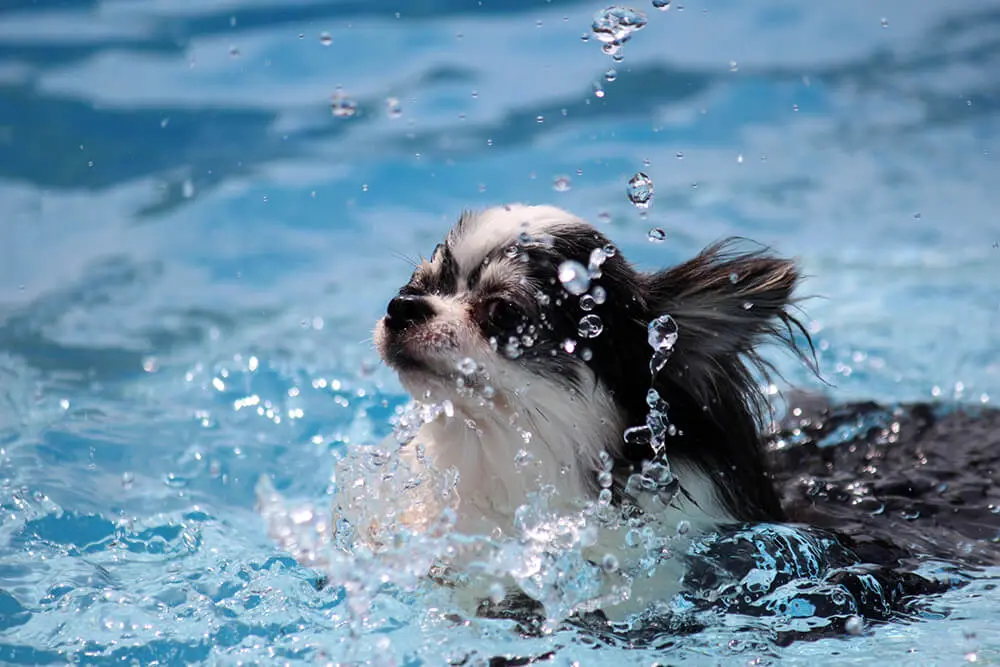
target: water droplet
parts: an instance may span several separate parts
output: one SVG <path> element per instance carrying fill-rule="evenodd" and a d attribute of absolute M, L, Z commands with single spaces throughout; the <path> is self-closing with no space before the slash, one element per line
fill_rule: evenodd
<path fill-rule="evenodd" d="M 603 470 L 598 474 L 597 479 L 599 484 L 602 489 L 606 489 L 611 487 L 613 482 L 613 478 L 611 472 L 607 470 Z"/>
<path fill-rule="evenodd" d="M 654 352 L 651 361 L 651 369 L 654 374 L 660 371 L 666 363 L 679 337 L 679 329 L 675 320 L 668 314 L 664 314 L 649 322 L 647 329 L 648 341 Z"/>
<path fill-rule="evenodd" d="M 589 41 L 590 37 L 591 36 L 587 33 L 583 33 L 581 36 L 581 40 L 585 43 Z"/>
<path fill-rule="evenodd" d="M 579 304 L 581 309 L 585 311 L 589 311 L 593 310 L 596 304 L 593 296 L 588 294 L 584 294 L 580 299 Z"/>
<path fill-rule="evenodd" d="M 338 88 L 331 98 L 330 106 L 332 116 L 339 118 L 346 118 L 354 116 L 357 111 L 356 103 L 350 99 Z"/>
<path fill-rule="evenodd" d="M 738 154 L 736 160 L 738 164 L 742 164 L 744 160 L 744 158 L 742 154 Z"/>
<path fill-rule="evenodd" d="M 685 520 L 679 520 L 676 526 L 676 531 L 678 535 L 683 535 L 687 534 L 690 530 L 690 525 L 689 521 Z"/>
<path fill-rule="evenodd" d="M 568 260 L 559 265 L 558 277 L 564 288 L 570 293 L 576 295 L 580 295 L 586 292 L 590 285 L 590 279 L 587 270 L 578 262 L 572 260 Z"/>
<path fill-rule="evenodd" d="M 593 353 L 591 349 L 586 347 L 581 349 L 580 354 L 580 358 L 585 361 L 590 361 L 593 357 Z"/>
<path fill-rule="evenodd" d="M 611 503 L 613 496 L 611 490 L 606 487 L 599 492 L 598 496 L 598 500 L 599 504 L 603 506 L 607 506 Z"/>
<path fill-rule="evenodd" d="M 602 273 L 602 269 L 601 268 L 607 259 L 608 255 L 603 248 L 596 248 L 591 251 L 588 263 L 588 274 L 593 279 L 601 277 Z"/>
<path fill-rule="evenodd" d="M 600 211 L 597 216 L 597 220 L 601 223 L 606 224 L 610 224 L 612 220 L 610 213 L 606 211 Z"/>
<path fill-rule="evenodd" d="M 186 179 L 182 184 L 182 198 L 189 199 L 193 197 L 195 193 L 195 188 L 193 183 L 191 179 Z"/>
<path fill-rule="evenodd" d="M 657 9 L 661 11 L 668 11 L 671 5 L 671 0 L 652 0 L 652 6 Z"/>
<path fill-rule="evenodd" d="M 239 48 L 235 46 L 231 46 L 229 52 L 230 56 L 236 58 L 240 56 L 241 54 Z"/>
<path fill-rule="evenodd" d="M 638 172 L 629 179 L 627 186 L 627 194 L 630 201 L 639 209 L 645 209 L 650 206 L 653 198 L 654 192 L 653 184 L 650 178 L 644 172 Z"/>
<path fill-rule="evenodd" d="M 588 314 L 582 318 L 579 322 L 578 332 L 581 338 L 594 338 L 600 335 L 603 330 L 603 323 L 598 315 L 594 314 Z"/>
<path fill-rule="evenodd" d="M 591 294 L 595 304 L 599 305 L 605 303 L 607 294 L 605 289 L 599 285 L 597 285 L 591 290 Z"/>
<path fill-rule="evenodd" d="M 122 486 L 126 490 L 131 488 L 133 484 L 134 480 L 134 473 L 127 471 L 122 474 L 121 480 Z"/>
<path fill-rule="evenodd" d="M 888 22 L 887 18 L 883 17 L 880 20 L 880 24 L 883 29 L 887 28 L 888 26 Z"/>
<path fill-rule="evenodd" d="M 680 151 L 676 152 L 676 158 L 679 160 L 683 160 L 684 156 L 684 153 Z"/>
<path fill-rule="evenodd" d="M 503 585 L 498 582 L 491 584 L 489 591 L 489 599 L 495 604 L 500 604 L 505 599 L 505 591 Z"/>
<path fill-rule="evenodd" d="M 473 375 L 478 370 L 478 365 L 475 360 L 469 357 L 464 357 L 459 363 L 457 367 L 459 371 L 462 375 L 469 376 Z"/>
<path fill-rule="evenodd" d="M 329 47 L 332 43 L 332 36 L 327 32 L 322 32 L 319 37 L 321 45 Z"/>
<path fill-rule="evenodd" d="M 743 309 L 745 310 L 749 310 L 753 308 L 753 303 L 748 301 L 747 301 L 742 304 Z"/>
<path fill-rule="evenodd" d="M 594 91 L 594 95 L 598 98 L 602 98 L 605 96 L 605 92 L 603 88 L 601 88 L 599 84 L 595 84 Z"/>
<path fill-rule="evenodd" d="M 659 243 L 664 241 L 666 237 L 666 232 L 661 228 L 651 228 L 648 233 L 648 239 L 650 242 Z"/>
<path fill-rule="evenodd" d="M 553 190 L 557 192 L 565 192 L 570 190 L 572 186 L 571 183 L 571 178 L 568 176 L 562 175 L 556 177 L 553 182 Z"/>
<path fill-rule="evenodd" d="M 858 616 L 852 614 L 845 622 L 845 630 L 848 634 L 855 635 L 859 635 L 863 633 L 864 629 L 864 621 Z"/>
<path fill-rule="evenodd" d="M 615 572 L 619 569 L 619 564 L 617 559 L 614 555 L 610 554 L 606 554 L 602 560 L 602 568 L 607 572 Z"/>
<path fill-rule="evenodd" d="M 566 353 L 571 354 L 575 351 L 577 342 L 573 339 L 566 338 L 562 343 L 562 347 Z"/>
<path fill-rule="evenodd" d="M 402 111 L 401 104 L 398 98 L 392 97 L 388 97 L 386 100 L 386 113 L 391 118 L 400 118 Z"/>
<path fill-rule="evenodd" d="M 729 68 L 730 72 L 737 72 L 739 68 L 738 67 L 738 63 L 734 60 L 730 60 L 729 63 Z"/>
<path fill-rule="evenodd" d="M 610 83 L 615 81 L 617 77 L 617 73 L 615 69 L 611 68 L 606 71 L 605 76 L 605 80 Z"/>
<path fill-rule="evenodd" d="M 599 40 L 607 44 L 621 44 L 629 40 L 632 34 L 646 26 L 647 20 L 644 12 L 621 6 L 610 6 L 596 13 L 593 18 L 592 31 Z"/>

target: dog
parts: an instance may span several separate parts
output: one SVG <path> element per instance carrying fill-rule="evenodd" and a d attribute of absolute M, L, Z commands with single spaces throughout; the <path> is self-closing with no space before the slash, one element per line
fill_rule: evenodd
<path fill-rule="evenodd" d="M 792 312 L 801 275 L 795 263 L 761 248 L 740 249 L 738 238 L 718 242 L 679 266 L 651 273 L 636 270 L 600 230 L 557 207 L 513 204 L 465 214 L 390 301 L 373 334 L 378 353 L 418 404 L 445 405 L 424 422 L 402 452 L 411 460 L 458 473 L 451 506 L 457 531 L 501 537 L 514 533 L 517 511 L 531 492 L 547 487 L 555 507 L 569 511 L 597 498 L 617 506 L 632 500 L 637 480 L 660 488 L 659 521 L 695 533 L 731 523 L 784 521 L 786 517 L 764 462 L 764 426 L 769 415 L 756 373 L 770 368 L 757 351 L 761 342 L 776 341 L 811 364 L 809 335 Z M 439 508 L 427 503 L 403 521 L 423 526 Z M 667 585 L 639 601 L 670 594 L 679 573 L 669 570 Z"/>

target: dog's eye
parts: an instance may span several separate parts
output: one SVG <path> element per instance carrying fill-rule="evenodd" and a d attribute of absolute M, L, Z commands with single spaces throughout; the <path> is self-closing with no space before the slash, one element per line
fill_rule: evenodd
<path fill-rule="evenodd" d="M 515 303 L 505 298 L 498 297 L 487 300 L 484 306 L 484 318 L 485 322 L 489 327 L 501 330 L 510 330 L 516 328 L 523 320 L 523 314 Z"/>

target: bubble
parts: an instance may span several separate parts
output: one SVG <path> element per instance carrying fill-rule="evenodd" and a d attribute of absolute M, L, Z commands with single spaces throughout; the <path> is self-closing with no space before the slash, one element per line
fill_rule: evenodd
<path fill-rule="evenodd" d="M 572 260 L 568 260 L 559 265 L 558 277 L 564 288 L 570 293 L 576 295 L 580 295 L 586 292 L 590 285 L 590 279 L 587 270 L 578 262 Z"/>
<path fill-rule="evenodd" d="M 657 9 L 661 11 L 665 11 L 669 10 L 671 4 L 671 0 L 652 0 L 652 6 Z"/>
<path fill-rule="evenodd" d="M 331 98 L 330 106 L 332 116 L 339 118 L 346 118 L 354 116 L 357 111 L 357 106 L 355 102 L 349 98 L 338 88 Z"/>
<path fill-rule="evenodd" d="M 457 367 L 461 374 L 467 376 L 473 375 L 478 370 L 478 365 L 476 361 L 469 357 L 464 357 L 459 363 Z"/>
<path fill-rule="evenodd" d="M 332 36 L 327 32 L 322 32 L 319 38 L 321 45 L 329 47 L 332 43 Z"/>
<path fill-rule="evenodd" d="M 664 314 L 649 322 L 647 329 L 649 346 L 653 348 L 653 356 L 651 360 L 651 369 L 654 374 L 660 371 L 666 363 L 679 337 L 679 329 L 675 320 L 668 314 Z"/>
<path fill-rule="evenodd" d="M 611 503 L 613 496 L 612 491 L 608 488 L 604 488 L 599 492 L 598 496 L 598 500 L 599 504 L 603 506 L 607 506 Z"/>
<path fill-rule="evenodd" d="M 553 190 L 557 192 L 565 192 L 570 190 L 572 186 L 570 176 L 561 175 L 556 177 L 553 182 Z"/>
<path fill-rule="evenodd" d="M 596 303 L 592 295 L 584 294 L 579 301 L 580 308 L 585 311 L 589 311 L 593 310 L 596 304 Z"/>
<path fill-rule="evenodd" d="M 863 633 L 864 629 L 864 622 L 859 616 L 853 615 L 845 621 L 845 630 L 848 634 L 855 635 L 859 635 Z"/>
<path fill-rule="evenodd" d="M 602 489 L 607 489 L 612 486 L 613 480 L 611 472 L 607 470 L 603 470 L 598 474 L 597 479 L 599 484 Z"/>
<path fill-rule="evenodd" d="M 619 564 L 617 558 L 612 554 L 606 554 L 602 560 L 602 568 L 607 572 L 616 572 L 619 568 Z"/>
<path fill-rule="evenodd" d="M 578 332 L 581 338 L 594 338 L 600 335 L 603 330 L 603 323 L 600 317 L 595 314 L 588 314 L 582 318 L 579 322 Z"/>
<path fill-rule="evenodd" d="M 661 228 L 653 228 L 649 230 L 648 235 L 648 241 L 655 243 L 659 243 L 663 242 L 666 238 L 666 232 Z"/>
<path fill-rule="evenodd" d="M 629 179 L 627 186 L 627 194 L 630 201 L 639 209 L 645 209 L 650 206 L 653 198 L 654 192 L 653 184 L 650 178 L 644 172 L 638 172 Z"/>
<path fill-rule="evenodd" d="M 594 16 L 592 26 L 592 31 L 599 40 L 606 44 L 621 44 L 629 40 L 632 34 L 646 26 L 647 20 L 644 12 L 621 6 L 611 6 L 597 12 Z"/>
<path fill-rule="evenodd" d="M 394 97 L 388 97 L 385 103 L 387 115 L 391 118 L 397 118 L 401 116 L 402 111 L 399 99 Z"/>

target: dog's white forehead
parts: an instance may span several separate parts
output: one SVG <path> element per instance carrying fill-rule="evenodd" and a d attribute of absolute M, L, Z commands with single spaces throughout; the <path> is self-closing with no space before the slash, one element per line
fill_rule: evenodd
<path fill-rule="evenodd" d="M 563 229 L 587 224 L 571 213 L 553 206 L 534 206 L 518 204 L 512 204 L 465 215 L 462 220 L 449 234 L 446 242 L 456 262 L 460 276 L 465 276 L 476 268 L 491 251 L 517 241 L 523 233 L 535 238 L 556 234 Z M 432 269 L 439 269 L 442 258 L 439 253 L 431 263 Z"/>

